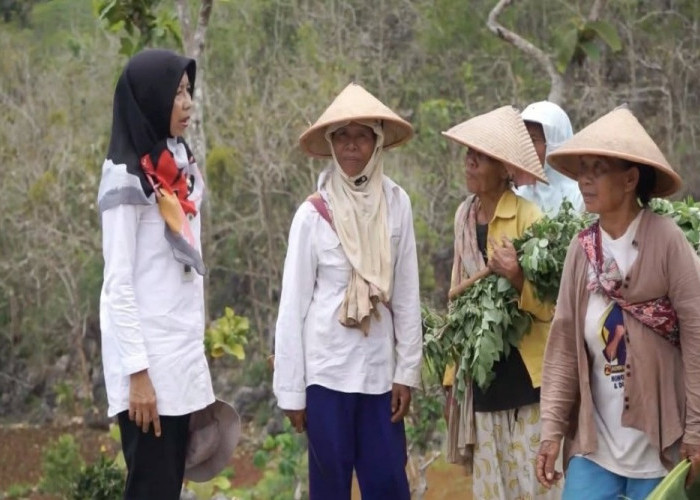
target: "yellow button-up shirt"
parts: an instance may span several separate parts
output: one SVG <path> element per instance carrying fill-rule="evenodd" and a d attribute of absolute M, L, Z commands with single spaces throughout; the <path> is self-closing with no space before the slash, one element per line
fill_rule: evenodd
<path fill-rule="evenodd" d="M 535 297 L 533 285 L 525 279 L 517 307 L 533 316 L 533 321 L 530 330 L 524 337 L 518 348 L 533 383 L 533 387 L 541 386 L 543 356 L 553 314 L 554 308 L 553 303 L 543 302 Z M 542 213 L 536 205 L 516 195 L 509 190 L 504 192 L 498 203 L 493 217 L 488 225 L 488 234 L 499 243 L 504 236 L 512 240 L 521 236 L 530 225 L 542 217 Z M 455 366 L 449 366 L 446 370 L 443 382 L 445 386 L 453 385 L 455 374 Z M 491 245 L 487 245 L 487 255 L 490 260 L 494 250 Z"/>

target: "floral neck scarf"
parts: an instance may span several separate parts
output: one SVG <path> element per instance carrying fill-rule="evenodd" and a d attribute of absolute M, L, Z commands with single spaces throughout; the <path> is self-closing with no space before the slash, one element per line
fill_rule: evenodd
<path fill-rule="evenodd" d="M 666 296 L 637 303 L 629 303 L 621 296 L 622 276 L 617 263 L 611 255 L 605 255 L 602 247 L 599 223 L 595 221 L 593 225 L 579 233 L 578 239 L 594 272 L 587 288 L 592 292 L 602 293 L 646 326 L 676 346 L 680 346 L 678 318 L 668 297 Z"/>

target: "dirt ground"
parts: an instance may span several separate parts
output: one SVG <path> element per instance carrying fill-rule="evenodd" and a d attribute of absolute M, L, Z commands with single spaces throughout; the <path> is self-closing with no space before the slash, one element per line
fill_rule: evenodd
<path fill-rule="evenodd" d="M 21 425 L 0 426 L 0 499 L 11 485 L 37 485 L 41 477 L 42 456 L 45 448 L 57 440 L 60 435 L 68 433 L 73 435 L 80 447 L 81 454 L 86 463 L 92 463 L 98 458 L 101 450 L 105 450 L 109 456 L 115 456 L 119 446 L 104 430 L 93 429 L 80 425 L 64 427 L 41 427 Z M 230 464 L 235 472 L 232 486 L 243 488 L 257 484 L 263 473 L 252 464 L 252 451 L 241 445 Z M 49 496 L 36 493 L 29 497 L 30 500 L 54 500 Z"/>
<path fill-rule="evenodd" d="M 72 434 L 80 446 L 81 453 L 86 463 L 93 463 L 98 457 L 101 449 L 106 450 L 113 457 L 119 447 L 104 430 L 93 429 L 80 425 L 65 427 L 41 427 L 22 425 L 0 426 L 0 499 L 11 485 L 37 485 L 41 476 L 41 464 L 44 449 L 61 435 L 67 433 Z M 424 500 L 471 499 L 471 482 L 457 467 L 437 460 L 428 470 L 428 482 L 429 488 Z M 252 457 L 253 451 L 244 445 L 238 448 L 230 464 L 235 472 L 232 484 L 236 489 L 256 485 L 263 473 L 253 465 Z M 28 500 L 56 500 L 49 496 L 33 493 Z M 353 499 L 359 500 L 360 496 L 355 484 Z"/>

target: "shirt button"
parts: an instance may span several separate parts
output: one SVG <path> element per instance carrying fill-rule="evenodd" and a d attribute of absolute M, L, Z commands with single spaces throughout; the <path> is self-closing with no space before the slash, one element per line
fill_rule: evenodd
<path fill-rule="evenodd" d="M 625 407 L 625 409 L 629 409 L 629 404 L 626 404 Z"/>

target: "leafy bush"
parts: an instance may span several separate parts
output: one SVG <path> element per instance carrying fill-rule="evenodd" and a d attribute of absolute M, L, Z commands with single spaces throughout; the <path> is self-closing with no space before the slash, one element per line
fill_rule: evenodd
<path fill-rule="evenodd" d="M 303 438 L 293 430 L 289 421 L 285 419 L 284 428 L 285 432 L 274 436 L 268 435 L 265 439 L 260 449 L 255 453 L 253 461 L 256 467 L 264 470 L 263 478 L 252 488 L 245 491 L 236 491 L 236 498 L 243 500 L 287 500 L 293 498 L 303 499 L 308 497 L 308 492 L 304 490 L 308 482 L 308 475 L 306 446 Z"/>
<path fill-rule="evenodd" d="M 213 358 L 217 358 L 227 354 L 235 357 L 239 360 L 245 359 L 244 345 L 247 344 L 247 335 L 250 329 L 249 320 L 245 317 L 236 315 L 232 308 L 226 307 L 223 316 L 214 321 L 205 333 L 205 349 Z"/>
<path fill-rule="evenodd" d="M 45 450 L 43 457 L 42 468 L 42 478 L 40 484 L 40 489 L 44 492 L 56 495 L 65 498 L 69 498 L 80 474 L 84 464 L 79 452 L 78 446 L 73 436 L 69 434 L 63 434 Z"/>
<path fill-rule="evenodd" d="M 681 201 L 675 201 L 673 202 L 663 199 L 656 198 L 651 200 L 650 207 L 656 213 L 672 218 L 685 234 L 686 238 L 696 252 L 700 255 L 700 202 L 696 202 L 691 198 Z"/>
<path fill-rule="evenodd" d="M 32 485 L 24 484 L 11 484 L 5 492 L 3 497 L 2 491 L 0 494 L 0 498 L 5 498 L 9 500 L 17 498 L 24 498 L 28 497 L 31 493 L 33 489 Z"/>
<path fill-rule="evenodd" d="M 72 496 L 73 500 L 121 500 L 124 486 L 124 474 L 122 470 L 115 465 L 114 460 L 108 459 L 105 455 L 101 455 L 99 461 L 82 469 L 76 480 Z"/>

